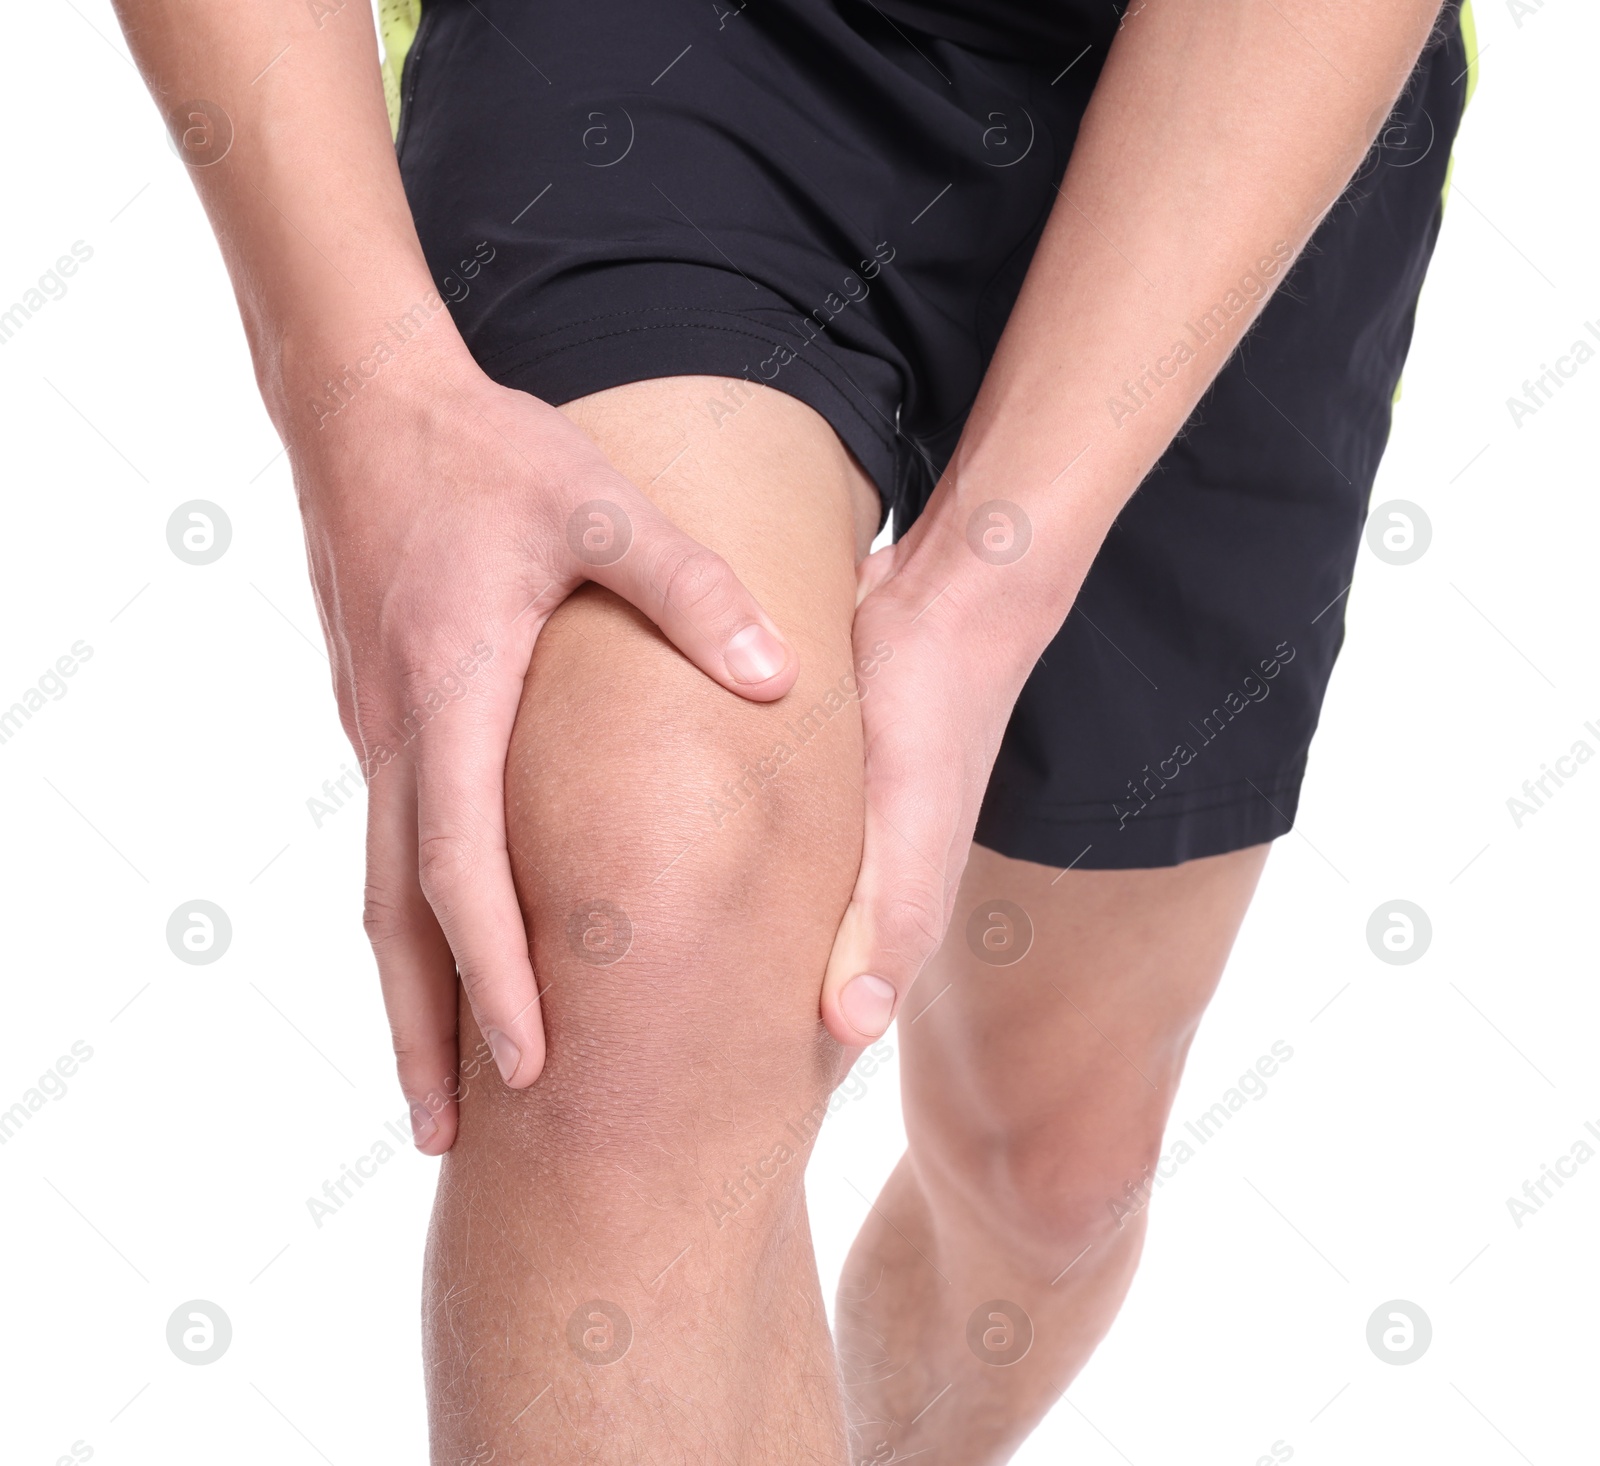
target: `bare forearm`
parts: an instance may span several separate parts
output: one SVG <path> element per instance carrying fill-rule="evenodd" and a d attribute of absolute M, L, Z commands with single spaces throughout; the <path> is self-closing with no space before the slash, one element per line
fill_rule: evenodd
<path fill-rule="evenodd" d="M 1059 626 L 1112 520 L 1184 423 L 1357 165 L 1413 66 L 1439 10 L 1438 0 L 1138 0 L 1112 49 L 1030 272 L 917 548 L 932 592 L 946 582 L 1024 673 Z M 980 502 L 1015 501 L 1032 522 L 1033 548 L 1002 576 L 965 553 L 966 518 Z"/>
<path fill-rule="evenodd" d="M 401 186 L 386 117 L 372 19 L 365 0 L 308 7 L 304 0 L 253 0 L 249 5 L 200 0 L 117 0 L 119 18 L 158 107 L 175 137 L 213 225 L 232 278 L 264 395 L 281 433 L 317 422 L 306 406 L 349 354 L 371 348 L 387 322 L 414 308 L 433 288 Z M 460 350 L 446 311 L 429 312 L 428 344 Z M 226 121 L 191 114 L 195 98 L 210 103 Z"/>

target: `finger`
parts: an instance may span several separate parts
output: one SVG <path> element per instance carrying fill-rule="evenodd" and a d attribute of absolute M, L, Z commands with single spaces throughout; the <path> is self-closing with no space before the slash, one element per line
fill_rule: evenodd
<path fill-rule="evenodd" d="M 681 531 L 631 484 L 619 479 L 614 500 L 590 501 L 575 508 L 568 522 L 568 545 L 585 575 L 619 594 L 652 620 L 674 645 L 705 673 L 731 691 L 754 701 L 772 701 L 788 692 L 799 673 L 798 657 L 771 619 L 722 557 Z"/>
<path fill-rule="evenodd" d="M 364 922 L 377 961 L 395 1052 L 400 1084 L 409 1105 L 415 1144 L 426 1154 L 440 1155 L 452 1145 L 457 1129 L 457 979 L 449 947 L 418 884 L 415 855 L 417 841 L 415 783 L 408 765 L 396 761 L 376 770 L 369 784 Z"/>
<path fill-rule="evenodd" d="M 825 1028 L 842 1044 L 861 1047 L 883 1035 L 923 966 L 941 944 L 948 915 L 944 864 L 950 847 L 949 833 L 933 807 L 910 791 L 921 786 L 897 779 L 881 769 L 876 779 L 869 760 L 863 856 L 856 886 L 839 928 L 824 980 L 820 1009 Z"/>
<path fill-rule="evenodd" d="M 858 608 L 866 598 L 885 581 L 895 568 L 900 557 L 901 544 L 890 544 L 867 556 L 857 567 L 857 582 L 855 603 Z"/>
<path fill-rule="evenodd" d="M 528 938 L 510 867 L 505 816 L 504 769 L 521 683 L 519 678 L 445 704 L 427 719 L 413 745 L 417 784 L 417 839 L 415 847 L 419 884 L 442 930 L 478 1024 L 504 1080 L 515 1089 L 531 1085 L 544 1066 L 545 1042 Z M 526 667 L 526 654 L 515 664 Z"/>

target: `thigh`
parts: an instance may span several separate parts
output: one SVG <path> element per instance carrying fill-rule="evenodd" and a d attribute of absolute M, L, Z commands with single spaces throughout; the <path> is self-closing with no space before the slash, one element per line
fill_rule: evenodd
<path fill-rule="evenodd" d="M 973 846 L 948 940 L 917 982 L 900 1022 L 906 1121 L 913 1156 L 927 1180 L 995 1200 L 1022 1189 L 1015 1214 L 1044 1211 L 1060 1222 L 1048 1193 L 1096 1198 L 1115 1195 L 1157 1149 L 1191 1039 L 1215 988 L 1269 850 L 1264 845 L 1157 870 L 1064 872 Z"/>

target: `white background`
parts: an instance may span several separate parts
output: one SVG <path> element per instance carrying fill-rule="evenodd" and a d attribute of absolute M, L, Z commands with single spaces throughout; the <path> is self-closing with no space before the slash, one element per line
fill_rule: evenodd
<path fill-rule="evenodd" d="M 46 1466 L 82 1440 L 106 1463 L 424 1461 L 418 1330 L 420 1250 L 436 1164 L 404 1151 L 318 1231 L 305 1200 L 401 1118 L 373 965 L 359 925 L 363 809 L 355 804 L 314 828 L 305 802 L 350 759 L 333 710 L 286 468 L 257 397 L 229 286 L 187 177 L 169 147 L 103 0 L 46 0 L 8 15 L 1 307 L 82 239 L 94 257 L 0 352 L 6 496 L 0 706 L 7 706 L 80 639 L 94 655 L 0 753 L 7 984 L 0 1048 L 0 1110 L 80 1040 L 94 1056 L 0 1151 L 2 1458 Z M 1458 141 L 1456 182 L 1375 501 L 1413 500 L 1432 518 L 1433 546 L 1416 564 L 1391 567 L 1364 550 L 1298 831 L 1280 842 L 1176 1104 L 1174 1126 L 1208 1108 L 1277 1039 L 1294 1051 L 1267 1091 L 1158 1192 L 1145 1266 L 1111 1338 L 1018 1460 L 1251 1465 L 1280 1440 L 1304 1463 L 1592 1460 L 1600 1163 L 1586 1166 L 1519 1230 L 1505 1201 L 1600 1119 L 1592 927 L 1598 760 L 1516 829 L 1505 801 L 1600 719 L 1594 648 L 1598 361 L 1518 428 L 1505 401 L 1600 318 L 1595 269 L 1593 70 L 1600 16 L 1577 0 L 1551 0 L 1517 24 L 1501 3 L 1481 7 L 1482 83 Z M 892 1068 L 825 1130 L 809 1179 L 825 1289 L 902 1142 Z M 216 966 L 180 965 L 163 939 L 169 912 L 197 896 L 226 908 L 234 945 Z M 1380 964 L 1364 940 L 1369 913 L 1395 897 L 1419 903 L 1433 920 L 1432 948 L 1411 967 Z M 164 538 L 169 513 L 188 499 L 214 500 L 232 517 L 233 547 L 208 568 L 180 563 Z M 177 1361 L 164 1340 L 168 1315 L 195 1297 L 219 1303 L 235 1331 L 227 1356 L 203 1369 Z M 1432 1318 L 1432 1348 L 1405 1368 L 1379 1361 L 1364 1338 L 1371 1311 L 1398 1297 Z"/>

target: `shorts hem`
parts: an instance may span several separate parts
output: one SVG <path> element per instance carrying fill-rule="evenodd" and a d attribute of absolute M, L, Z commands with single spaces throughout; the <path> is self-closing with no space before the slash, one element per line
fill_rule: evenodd
<path fill-rule="evenodd" d="M 866 412 L 878 409 L 823 340 L 804 342 L 762 329 L 734 313 L 655 307 L 596 316 L 546 329 L 511 346 L 478 358 L 484 372 L 502 385 L 528 392 L 556 406 L 608 388 L 662 377 L 692 375 L 714 376 L 781 391 L 807 405 L 824 418 L 871 478 L 879 496 L 882 518 L 888 512 L 896 482 L 897 447 L 892 423 L 874 424 Z M 790 354 L 769 379 L 751 367 L 753 347 L 765 354 L 764 366 L 782 351 Z M 575 335 L 574 329 L 606 322 L 604 329 Z M 738 411 L 738 402 L 711 398 L 731 413 Z"/>
<path fill-rule="evenodd" d="M 975 842 L 1006 857 L 1058 868 L 1105 870 L 1165 868 L 1270 842 L 1292 830 L 1300 796 L 1301 775 L 1298 771 L 1222 799 L 1206 798 L 1208 791 L 1195 792 L 1185 804 L 1174 801 L 1159 815 L 1152 805 L 1129 816 L 1085 817 L 1038 807 L 1025 811 L 985 806 L 974 834 Z M 1099 808 L 1109 808 L 1111 801 L 1101 801 Z"/>

